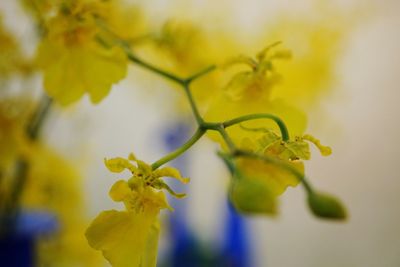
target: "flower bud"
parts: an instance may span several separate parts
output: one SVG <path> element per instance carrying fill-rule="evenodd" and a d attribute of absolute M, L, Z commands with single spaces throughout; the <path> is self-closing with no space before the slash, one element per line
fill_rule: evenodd
<path fill-rule="evenodd" d="M 309 194 L 308 199 L 308 203 L 311 210 L 316 216 L 321 218 L 330 219 L 341 220 L 346 219 L 347 215 L 346 209 L 338 199 L 329 195 L 322 193 L 318 193 L 314 192 Z"/>

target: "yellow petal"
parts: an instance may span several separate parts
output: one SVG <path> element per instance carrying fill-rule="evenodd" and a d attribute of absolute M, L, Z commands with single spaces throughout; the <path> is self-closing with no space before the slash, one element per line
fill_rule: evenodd
<path fill-rule="evenodd" d="M 188 183 L 190 180 L 191 179 L 182 177 L 178 169 L 171 167 L 163 167 L 165 168 L 158 169 L 153 172 L 154 177 L 169 177 L 174 178 L 178 180 L 184 184 Z"/>
<path fill-rule="evenodd" d="M 112 199 L 117 202 L 122 201 L 132 193 L 131 189 L 129 187 L 128 182 L 127 182 L 123 180 L 120 180 L 115 183 L 114 184 L 110 190 L 109 194 Z"/>
<path fill-rule="evenodd" d="M 130 162 L 126 159 L 121 157 L 115 157 L 117 158 L 108 159 L 104 159 L 104 162 L 107 168 L 112 172 L 120 173 L 126 169 L 130 170 L 132 172 L 136 172 L 137 170 L 137 168 Z"/>
<path fill-rule="evenodd" d="M 156 253 L 152 250 L 158 250 L 154 240 L 154 233 L 151 232 L 151 227 L 157 220 L 157 216 L 158 212 L 142 212 L 138 213 L 109 210 L 99 214 L 86 231 L 86 236 L 91 247 L 102 251 L 105 258 L 110 262 L 113 267 L 152 267 L 155 265 L 142 265 L 145 263 L 155 264 L 148 260 L 147 256 Z"/>
<path fill-rule="evenodd" d="M 129 160 L 133 161 L 137 161 L 137 159 L 135 155 L 133 154 L 135 153 L 130 153 L 128 157 Z"/>
<path fill-rule="evenodd" d="M 186 197 L 186 194 L 184 193 L 177 193 L 171 188 L 163 181 L 162 180 L 158 180 L 152 185 L 156 188 L 162 190 L 160 189 L 164 189 L 166 190 L 173 196 L 177 198 L 182 198 Z"/>
<path fill-rule="evenodd" d="M 81 98 L 84 93 L 89 93 L 91 99 L 93 103 L 97 103 L 103 99 L 109 92 L 113 84 L 124 78 L 126 74 L 127 63 L 124 53 L 118 48 L 105 49 L 95 44 L 81 45 L 69 47 L 45 39 L 38 47 L 37 56 L 37 62 L 44 72 L 44 86 L 48 94 L 53 97 L 56 101 L 63 105 L 71 104 Z"/>
<path fill-rule="evenodd" d="M 152 169 L 151 166 L 143 161 L 139 160 L 136 160 L 137 163 L 139 168 L 142 172 L 143 176 L 147 177 L 148 176 L 152 173 Z"/>
<path fill-rule="evenodd" d="M 85 51 L 87 55 L 81 59 L 82 69 L 83 72 L 81 76 L 87 91 L 90 95 L 90 98 L 93 103 L 98 103 L 106 96 L 107 96 L 113 84 L 118 82 L 126 76 L 127 68 L 127 63 L 126 56 L 120 48 L 115 47 L 110 49 L 100 48 L 94 46 Z"/>
<path fill-rule="evenodd" d="M 54 45 L 49 42 L 44 42 L 39 47 L 38 56 L 39 65 L 41 65 L 44 70 L 44 87 L 47 93 L 62 105 L 67 105 L 80 99 L 85 92 L 85 85 L 80 81 L 80 71 L 81 73 L 80 60 L 83 55 L 80 50 L 74 49 L 69 50 L 62 48 L 64 47 Z"/>
<path fill-rule="evenodd" d="M 141 200 L 147 209 L 153 209 L 158 210 L 166 208 L 172 210 L 173 210 L 168 203 L 167 199 L 164 192 L 160 191 L 157 191 L 150 187 L 145 187 L 143 191 L 141 196 Z"/>
<path fill-rule="evenodd" d="M 158 251 L 157 252 L 160 229 L 160 225 L 159 221 L 155 221 L 152 225 L 149 231 L 149 233 L 146 245 L 145 252 L 142 263 L 142 267 L 156 267 Z"/>
<path fill-rule="evenodd" d="M 285 191 L 288 186 L 295 186 L 299 183 L 299 179 L 295 176 L 283 168 L 274 164 L 265 162 L 260 160 L 252 159 L 247 159 L 243 158 L 238 161 L 238 167 L 244 175 L 253 179 L 257 180 L 262 182 L 268 187 L 272 194 L 276 195 L 280 195 Z M 304 167 L 303 163 L 299 162 L 287 162 L 290 164 L 301 172 L 304 172 Z"/>

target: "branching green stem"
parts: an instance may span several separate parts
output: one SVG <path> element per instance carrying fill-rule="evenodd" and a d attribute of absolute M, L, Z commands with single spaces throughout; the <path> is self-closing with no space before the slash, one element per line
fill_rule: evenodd
<path fill-rule="evenodd" d="M 209 130 L 218 132 L 221 136 L 228 147 L 232 156 L 237 157 L 243 156 L 255 158 L 281 166 L 293 174 L 300 179 L 308 192 L 312 192 L 312 188 L 301 173 L 289 164 L 275 158 L 244 151 L 238 150 L 233 141 L 227 133 L 226 128 L 233 126 L 242 122 L 258 119 L 271 119 L 277 124 L 281 132 L 282 138 L 285 141 L 289 140 L 289 134 L 285 123 L 278 117 L 274 115 L 265 113 L 244 115 L 227 121 L 214 123 L 204 121 L 198 109 L 190 89 L 190 84 L 195 80 L 207 74 L 216 69 L 215 65 L 210 66 L 185 79 L 177 76 L 171 73 L 146 62 L 134 55 L 128 47 L 123 47 L 126 52 L 129 59 L 140 66 L 160 75 L 161 76 L 182 86 L 188 100 L 194 116 L 196 120 L 198 127 L 195 133 L 187 142 L 177 149 L 158 160 L 151 165 L 152 169 L 154 170 L 166 163 L 178 157 L 187 151 L 191 147 Z"/>
<path fill-rule="evenodd" d="M 284 122 L 278 117 L 272 114 L 265 113 L 262 113 L 258 114 L 252 114 L 246 115 L 227 121 L 224 122 L 223 125 L 226 128 L 246 121 L 258 119 L 270 119 L 274 121 L 278 126 L 280 130 L 282 136 L 282 140 L 284 141 L 288 141 L 289 139 L 289 134 L 286 126 Z"/>
<path fill-rule="evenodd" d="M 220 134 L 222 138 L 223 138 L 229 149 L 232 154 L 235 153 L 236 149 L 236 147 L 233 141 L 228 134 L 223 126 L 220 126 L 217 130 Z"/>
<path fill-rule="evenodd" d="M 125 49 L 128 59 L 137 64 L 151 71 L 160 75 L 169 80 L 179 84 L 181 85 L 185 84 L 185 80 L 167 71 L 161 69 L 146 62 L 142 60 L 136 56 L 129 50 Z"/>
<path fill-rule="evenodd" d="M 184 86 L 184 90 L 186 95 L 188 99 L 194 116 L 199 127 L 202 127 L 204 122 L 204 121 L 199 112 L 196 104 L 194 100 L 193 96 L 189 87 L 189 84 L 187 84 Z"/>
<path fill-rule="evenodd" d="M 197 79 L 207 74 L 216 69 L 216 65 L 212 65 L 191 76 L 185 80 L 186 84 L 188 84 Z"/>

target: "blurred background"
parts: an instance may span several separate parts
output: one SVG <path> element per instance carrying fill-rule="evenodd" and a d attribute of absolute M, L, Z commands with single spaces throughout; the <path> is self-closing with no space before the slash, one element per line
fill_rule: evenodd
<path fill-rule="evenodd" d="M 286 47 L 293 51 L 294 57 L 303 51 L 299 39 L 302 32 L 319 31 L 315 25 L 335 30 L 336 36 L 322 35 L 325 43 L 335 42 L 335 48 L 330 57 L 325 57 L 330 70 L 322 84 L 327 87 L 311 101 L 304 101 L 300 104 L 308 116 L 308 131 L 333 148 L 333 155 L 324 159 L 314 152 L 312 161 L 306 163 L 307 173 L 316 188 L 334 193 L 346 204 L 350 215 L 346 222 L 322 221 L 313 217 L 305 203 L 305 194 L 301 187 L 289 188 L 281 199 L 280 215 L 276 218 L 262 217 L 238 218 L 243 236 L 237 236 L 230 242 L 245 242 L 240 250 L 249 263 L 235 266 L 276 267 L 353 267 L 400 266 L 400 193 L 400 177 L 397 167 L 398 138 L 400 134 L 399 104 L 400 34 L 400 2 L 395 0 L 377 1 L 345 0 L 339 1 L 264 1 L 260 0 L 242 1 L 225 0 L 217 1 L 151 1 L 138 2 L 150 21 L 156 25 L 175 17 L 195 22 L 211 32 L 222 31 L 240 40 L 239 48 L 232 49 L 250 55 L 275 40 L 269 40 L 269 33 L 283 31 L 285 35 L 280 36 Z M 132 65 L 127 79 L 115 86 L 108 97 L 98 105 L 92 105 L 87 97 L 71 107 L 52 112 L 42 132 L 48 143 L 78 168 L 82 177 L 83 197 L 86 207 L 84 214 L 89 220 L 102 210 L 120 207 L 108 198 L 109 188 L 118 178 L 108 172 L 103 163 L 104 157 L 126 156 L 133 151 L 142 159 L 151 162 L 166 154 L 178 142 L 192 133 L 190 112 L 179 112 L 186 109 L 179 99 L 181 95 L 161 78 Z M 228 240 L 227 225 L 231 219 L 227 208 L 226 191 L 229 174 L 215 154 L 218 146 L 205 138 L 191 149 L 181 164 L 184 175 L 191 177 L 191 184 L 182 188 L 189 196 L 182 201 L 183 217 L 196 241 L 204 247 L 219 249 Z M 4 23 L 17 38 L 23 40 L 23 49 L 33 54 L 32 26 L 17 1 L 5 0 L 0 3 Z M 163 266 L 164 259 L 171 256 L 172 234 L 165 231 L 161 242 L 159 266 Z M 170 214 L 162 214 L 167 229 Z M 41 78 L 35 77 L 33 83 L 39 89 Z M 18 88 L 18 80 L 11 85 Z M 300 28 L 288 26 L 294 24 Z"/>

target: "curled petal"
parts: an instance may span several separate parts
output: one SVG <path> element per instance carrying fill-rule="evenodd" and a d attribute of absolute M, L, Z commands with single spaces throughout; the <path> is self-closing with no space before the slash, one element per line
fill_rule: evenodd
<path fill-rule="evenodd" d="M 115 157 L 117 158 L 108 159 L 104 159 L 104 162 L 107 168 L 112 172 L 119 173 L 125 170 L 126 169 L 130 170 L 133 173 L 137 171 L 137 168 L 130 162 L 127 159 L 119 157 Z"/>
<path fill-rule="evenodd" d="M 174 178 L 183 183 L 183 184 L 187 184 L 190 180 L 189 178 L 185 178 L 181 176 L 180 172 L 176 168 L 170 167 L 163 167 L 165 168 L 158 169 L 153 172 L 154 177 L 169 177 Z"/>
<path fill-rule="evenodd" d="M 170 194 L 177 198 L 182 198 L 186 197 L 186 194 L 184 193 L 177 193 L 170 188 L 166 183 L 161 180 L 157 180 L 159 181 L 155 182 L 153 186 L 158 189 L 163 189 L 167 190 Z M 170 211 L 172 208 L 169 207 Z"/>

